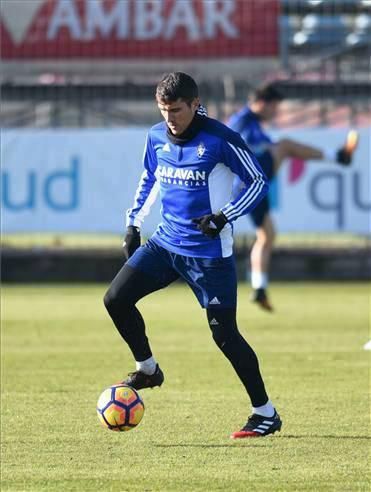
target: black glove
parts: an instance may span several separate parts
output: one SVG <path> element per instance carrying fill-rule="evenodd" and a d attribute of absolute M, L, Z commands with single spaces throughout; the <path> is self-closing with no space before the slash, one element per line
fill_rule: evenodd
<path fill-rule="evenodd" d="M 124 254 L 126 260 L 130 257 L 132 256 L 136 249 L 140 246 L 141 242 L 140 232 L 139 228 L 138 228 L 134 226 L 128 226 L 126 234 L 124 238 L 123 246 Z"/>
<path fill-rule="evenodd" d="M 336 154 L 336 160 L 338 164 L 345 166 L 349 166 L 352 162 L 353 155 L 358 145 L 359 135 L 358 131 L 353 129 L 348 132 L 346 140 L 345 145 L 338 150 Z"/>
<path fill-rule="evenodd" d="M 197 224 L 197 229 L 207 236 L 211 238 L 216 238 L 225 225 L 228 221 L 224 214 L 220 211 L 219 213 L 206 215 L 198 218 L 192 219 L 193 223 Z"/>
<path fill-rule="evenodd" d="M 339 149 L 336 154 L 336 162 L 341 165 L 344 166 L 349 166 L 352 162 L 352 153 L 348 152 L 345 147 L 343 147 Z"/>

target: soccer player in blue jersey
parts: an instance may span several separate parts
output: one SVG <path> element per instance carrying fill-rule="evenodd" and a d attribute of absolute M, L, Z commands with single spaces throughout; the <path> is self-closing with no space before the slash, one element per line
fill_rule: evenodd
<path fill-rule="evenodd" d="M 273 120 L 284 96 L 272 84 L 262 87 L 256 91 L 253 102 L 232 115 L 227 124 L 230 128 L 239 133 L 249 148 L 256 155 L 263 170 L 269 181 L 273 179 L 286 158 L 299 158 L 305 160 L 326 160 L 347 166 L 352 162 L 352 155 L 356 146 L 356 140 L 350 147 L 346 145 L 340 149 L 336 150 L 323 151 L 318 148 L 306 145 L 290 139 L 284 139 L 277 141 L 273 141 L 264 128 L 264 123 Z M 273 310 L 267 293 L 269 265 L 275 236 L 275 231 L 270 212 L 269 198 L 267 194 L 250 213 L 251 218 L 256 228 L 256 239 L 250 253 L 251 271 L 251 282 L 253 290 L 252 300 L 269 312 Z"/>
<path fill-rule="evenodd" d="M 167 74 L 159 83 L 156 90 L 156 100 L 164 121 L 151 128 L 147 136 L 143 158 L 144 170 L 135 195 L 133 207 L 127 211 L 127 230 L 124 242 L 124 251 L 127 261 L 114 279 L 104 298 L 105 305 L 117 329 L 130 348 L 136 362 L 136 370 L 123 382 L 138 390 L 163 384 L 164 376 L 152 352 L 146 335 L 144 320 L 135 305 L 141 298 L 172 283 L 180 277 L 186 281 L 205 310 L 213 338 L 221 351 L 228 358 L 250 397 L 253 412 L 242 429 L 232 434 L 232 438 L 264 436 L 281 429 L 282 422 L 267 394 L 255 352 L 239 332 L 236 320 L 237 284 L 232 244 L 233 221 L 251 211 L 267 193 L 267 180 L 257 161 L 239 135 L 221 123 L 199 113 L 198 87 L 190 76 L 181 72 Z M 141 247 L 140 226 L 159 190 L 162 206 L 162 221 L 150 239 Z M 243 185 L 237 195 L 233 195 L 235 180 L 240 180 Z"/>

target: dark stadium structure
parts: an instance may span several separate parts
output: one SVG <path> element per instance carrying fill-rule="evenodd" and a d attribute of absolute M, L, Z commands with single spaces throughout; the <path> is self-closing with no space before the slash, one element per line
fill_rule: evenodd
<path fill-rule="evenodd" d="M 285 108 L 286 118 L 277 122 L 278 127 L 293 126 L 299 122 L 303 125 L 327 125 L 331 120 L 331 114 L 340 108 L 344 110 L 344 125 L 367 125 L 370 121 L 371 2 L 367 0 L 277 0 L 275 4 L 270 0 L 249 0 L 239 3 L 242 15 L 248 18 L 249 12 L 269 1 L 271 6 L 277 4 L 277 15 L 273 20 L 277 25 L 278 47 L 277 56 L 266 56 L 266 49 L 262 55 L 244 56 L 241 42 L 241 56 L 233 59 L 213 54 L 198 58 L 150 55 L 145 58 L 135 57 L 90 59 L 86 57 L 75 59 L 68 54 L 69 42 L 73 49 L 73 42 L 68 39 L 60 41 L 61 52 L 67 52 L 67 56 L 50 59 L 46 53 L 44 58 L 29 59 L 22 53 L 14 59 L 3 48 L 1 83 L 2 98 L 1 115 L 3 127 L 103 127 L 133 125 L 149 125 L 155 122 L 158 116 L 153 104 L 153 86 L 163 72 L 174 69 L 193 72 L 200 85 L 203 102 L 208 106 L 210 115 L 223 119 L 237 106 L 244 102 L 249 91 L 263 81 L 276 81 L 286 97 Z M 306 109 L 298 112 L 302 102 L 306 102 Z M 5 0 L 1 8 L 6 13 Z M 264 45 L 264 37 L 257 38 Z M 296 116 L 290 118 L 290 109 Z M 83 0 L 76 0 L 76 5 Z"/>

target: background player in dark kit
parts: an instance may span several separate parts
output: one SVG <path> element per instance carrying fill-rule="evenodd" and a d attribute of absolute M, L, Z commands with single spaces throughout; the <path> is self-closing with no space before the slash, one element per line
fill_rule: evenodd
<path fill-rule="evenodd" d="M 273 85 L 266 85 L 255 91 L 253 102 L 232 115 L 227 125 L 240 134 L 244 141 L 257 157 L 262 168 L 269 181 L 272 181 L 285 159 L 290 158 L 298 158 L 304 160 L 315 160 L 335 162 L 346 167 L 352 160 L 352 155 L 356 147 L 358 136 L 353 132 L 353 140 L 340 149 L 335 150 L 331 149 L 324 151 L 318 148 L 300 143 L 291 139 L 282 139 L 274 142 L 262 125 L 274 119 L 284 95 Z M 269 197 L 265 196 L 256 208 L 249 213 L 256 228 L 256 238 L 250 254 L 251 272 L 251 282 L 253 290 L 252 300 L 268 311 L 273 309 L 267 294 L 269 265 L 275 237 L 275 230 L 270 211 Z"/>

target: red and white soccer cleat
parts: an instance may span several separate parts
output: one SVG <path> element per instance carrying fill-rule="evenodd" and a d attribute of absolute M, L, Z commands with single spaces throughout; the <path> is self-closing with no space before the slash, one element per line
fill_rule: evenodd
<path fill-rule="evenodd" d="M 269 418 L 256 414 L 251 415 L 248 420 L 245 426 L 239 431 L 234 432 L 230 437 L 234 439 L 257 437 L 263 437 L 281 430 L 282 424 L 280 417 L 276 411 L 273 417 Z"/>

